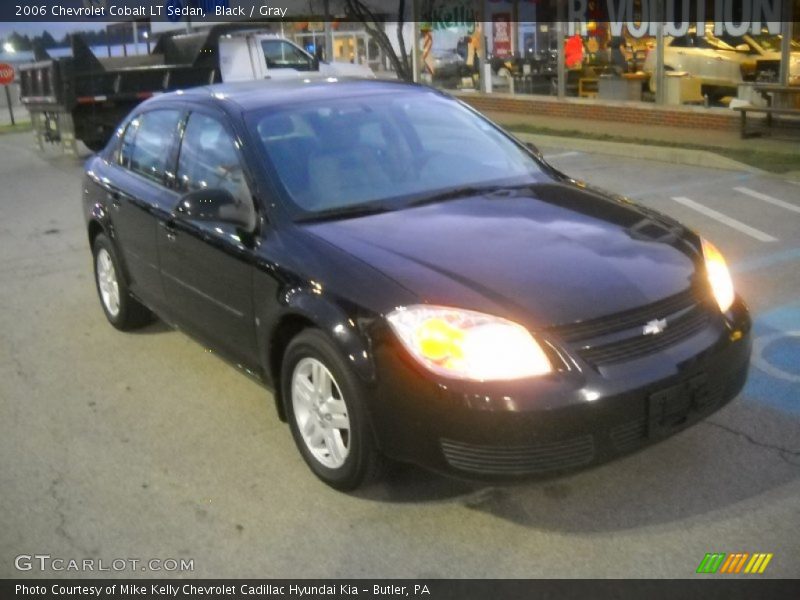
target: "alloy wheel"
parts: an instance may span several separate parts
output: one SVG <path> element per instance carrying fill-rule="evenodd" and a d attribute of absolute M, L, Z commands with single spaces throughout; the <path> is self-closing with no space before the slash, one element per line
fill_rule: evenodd
<path fill-rule="evenodd" d="M 111 316 L 115 317 L 119 314 L 120 308 L 120 302 L 119 285 L 116 270 L 110 254 L 105 248 L 101 248 L 97 254 L 96 263 L 96 275 L 102 301 L 106 309 Z"/>
<path fill-rule="evenodd" d="M 314 358 L 307 357 L 300 360 L 294 368 L 291 384 L 291 399 L 297 427 L 306 446 L 314 458 L 322 465 L 331 469 L 338 469 L 345 463 L 350 449 L 350 422 L 345 401 L 338 385 L 333 376 L 323 363 Z"/>

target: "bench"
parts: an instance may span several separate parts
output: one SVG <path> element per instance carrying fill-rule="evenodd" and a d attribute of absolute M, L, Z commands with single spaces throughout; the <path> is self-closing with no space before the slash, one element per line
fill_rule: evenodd
<path fill-rule="evenodd" d="M 792 108 L 748 106 L 737 106 L 732 109 L 740 113 L 741 137 L 746 138 L 762 135 L 763 131 L 748 131 L 746 124 L 748 112 L 764 113 L 766 116 L 766 123 L 768 128 L 772 129 L 773 119 L 773 115 L 784 116 L 792 116 L 800 118 L 800 109 Z"/>

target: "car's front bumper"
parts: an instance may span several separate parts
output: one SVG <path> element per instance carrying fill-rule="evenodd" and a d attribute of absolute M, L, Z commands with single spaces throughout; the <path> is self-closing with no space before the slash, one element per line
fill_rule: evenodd
<path fill-rule="evenodd" d="M 377 383 L 370 409 L 378 443 L 387 456 L 442 472 L 472 479 L 511 478 L 564 471 L 603 462 L 666 437 L 697 422 L 722 407 L 739 393 L 746 381 L 751 347 L 749 314 L 739 300 L 725 318 L 713 319 L 706 328 L 660 352 L 606 368 L 580 367 L 533 380 L 484 383 L 437 380 L 388 339 L 376 346 Z"/>

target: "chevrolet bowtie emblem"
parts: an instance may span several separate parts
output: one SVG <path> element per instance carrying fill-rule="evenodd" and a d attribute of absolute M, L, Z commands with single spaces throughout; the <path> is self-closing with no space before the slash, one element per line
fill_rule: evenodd
<path fill-rule="evenodd" d="M 664 331 L 667 326 L 667 319 L 655 319 L 646 323 L 643 328 L 642 333 L 644 335 L 653 335 L 658 334 Z"/>

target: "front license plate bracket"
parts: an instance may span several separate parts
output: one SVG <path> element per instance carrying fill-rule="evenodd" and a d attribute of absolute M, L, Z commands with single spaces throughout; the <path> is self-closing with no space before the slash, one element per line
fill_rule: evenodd
<path fill-rule="evenodd" d="M 706 374 L 700 373 L 680 383 L 658 391 L 649 396 L 647 409 L 648 437 L 656 438 L 666 436 L 674 429 L 686 423 L 692 410 L 701 410 L 710 404 L 708 390 Z"/>

